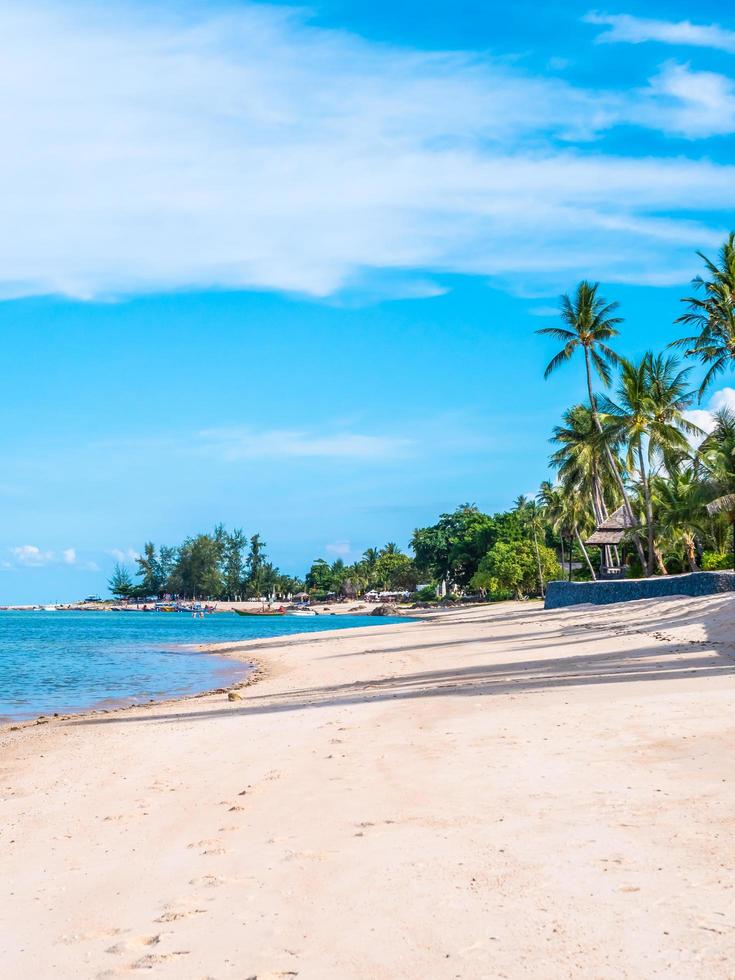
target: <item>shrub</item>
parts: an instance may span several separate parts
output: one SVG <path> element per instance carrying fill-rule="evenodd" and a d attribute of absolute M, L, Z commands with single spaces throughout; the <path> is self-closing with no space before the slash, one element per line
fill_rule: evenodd
<path fill-rule="evenodd" d="M 497 542 L 482 560 L 477 573 L 473 577 L 471 583 L 473 587 L 486 590 L 492 596 L 510 592 L 517 600 L 526 595 L 537 595 L 539 589 L 538 574 L 538 564 L 535 550 L 530 543 L 523 541 Z M 542 544 L 538 550 L 545 582 L 562 577 L 562 571 L 554 551 Z"/>
<path fill-rule="evenodd" d="M 426 585 L 413 593 L 412 598 L 414 601 L 429 602 L 436 601 L 437 595 L 435 586 L 431 585 Z"/>
<path fill-rule="evenodd" d="M 706 551 L 703 553 L 701 566 L 703 570 L 733 570 L 733 557 L 732 553 L 726 552 L 718 552 Z"/>

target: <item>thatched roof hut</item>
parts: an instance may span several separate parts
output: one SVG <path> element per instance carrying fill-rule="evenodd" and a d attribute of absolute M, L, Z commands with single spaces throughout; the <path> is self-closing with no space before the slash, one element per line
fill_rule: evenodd
<path fill-rule="evenodd" d="M 614 546 L 620 544 L 627 532 L 637 527 L 637 523 L 632 519 L 626 506 L 623 505 L 598 526 L 596 530 L 585 543 L 589 545 L 600 546 Z"/>

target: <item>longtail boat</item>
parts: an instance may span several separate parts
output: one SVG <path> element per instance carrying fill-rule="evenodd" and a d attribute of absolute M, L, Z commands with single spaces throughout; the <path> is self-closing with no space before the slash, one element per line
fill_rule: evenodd
<path fill-rule="evenodd" d="M 277 609 L 246 610 L 232 608 L 232 611 L 241 616 L 284 616 L 286 611 L 284 606 L 282 606 Z"/>

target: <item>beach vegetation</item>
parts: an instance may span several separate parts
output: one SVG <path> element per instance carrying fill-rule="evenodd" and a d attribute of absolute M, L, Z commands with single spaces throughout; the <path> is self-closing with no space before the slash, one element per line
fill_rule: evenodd
<path fill-rule="evenodd" d="M 705 275 L 699 275 L 691 282 L 696 293 L 683 299 L 688 310 L 675 321 L 695 329 L 696 333 L 673 341 L 671 346 L 683 348 L 687 356 L 697 359 L 707 368 L 698 391 L 700 399 L 718 375 L 731 368 L 735 359 L 735 232 L 731 232 L 721 248 L 716 261 L 711 260 L 701 252 L 697 253 L 705 265 Z"/>
<path fill-rule="evenodd" d="M 127 567 L 117 562 L 114 567 L 113 572 L 108 582 L 108 587 L 111 594 L 118 599 L 129 599 L 134 593 L 134 584 L 130 573 Z"/>
<path fill-rule="evenodd" d="M 538 553 L 530 541 L 511 542 L 498 540 L 481 561 L 478 570 L 473 576 L 471 583 L 472 587 L 490 594 L 494 597 L 511 595 L 518 599 L 539 594 L 539 563 L 541 577 L 546 581 L 561 578 L 561 570 L 557 556 L 553 550 L 545 545 L 539 545 Z"/>

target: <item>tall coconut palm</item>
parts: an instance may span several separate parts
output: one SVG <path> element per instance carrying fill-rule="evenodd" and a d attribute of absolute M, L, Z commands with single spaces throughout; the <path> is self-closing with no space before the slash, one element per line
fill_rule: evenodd
<path fill-rule="evenodd" d="M 715 413 L 715 424 L 713 429 L 701 444 L 698 451 L 698 461 L 701 465 L 709 482 L 710 492 L 714 498 L 707 506 L 709 515 L 726 514 L 732 526 L 733 542 L 733 564 L 735 569 L 735 414 L 726 408 Z"/>
<path fill-rule="evenodd" d="M 648 549 L 644 570 L 647 575 L 651 575 L 656 557 L 654 535 L 653 505 L 650 482 L 651 471 L 663 462 L 685 455 L 689 448 L 687 435 L 701 434 L 701 430 L 684 417 L 683 412 L 691 400 L 686 380 L 691 369 L 678 370 L 677 358 L 656 356 L 649 352 L 637 364 L 621 359 L 621 372 L 616 402 L 603 395 L 601 405 L 607 417 L 612 433 L 626 446 L 626 461 L 629 472 L 638 478 L 645 508 Z"/>
<path fill-rule="evenodd" d="M 563 348 L 550 360 L 543 377 L 548 378 L 559 366 L 569 360 L 577 350 L 582 350 L 584 357 L 588 392 L 591 409 L 596 415 L 596 406 L 592 382 L 592 368 L 607 388 L 611 382 L 611 369 L 618 364 L 618 355 L 606 344 L 611 338 L 618 335 L 617 325 L 623 322 L 621 318 L 613 315 L 620 305 L 615 302 L 609 303 L 598 294 L 599 284 L 583 281 L 578 284 L 573 300 L 567 293 L 560 297 L 560 315 L 565 327 L 548 327 L 540 329 L 536 333 L 552 336 L 563 343 Z"/>
<path fill-rule="evenodd" d="M 619 364 L 620 358 L 607 342 L 619 334 L 617 327 L 623 319 L 614 315 L 619 307 L 617 302 L 609 303 L 598 294 L 599 284 L 583 281 L 578 284 L 573 300 L 568 294 L 562 295 L 560 302 L 560 316 L 566 327 L 551 327 L 539 329 L 538 333 L 548 335 L 563 342 L 565 346 L 550 360 L 543 377 L 548 378 L 558 367 L 570 359 L 577 350 L 581 349 L 584 355 L 586 378 L 589 402 L 595 428 L 602 435 L 602 426 L 592 380 L 593 369 L 606 388 L 610 386 L 612 379 L 612 369 Z M 632 520 L 633 511 L 622 476 L 608 444 L 603 444 L 602 453 L 607 460 L 612 476 Z M 595 517 L 598 524 L 608 516 L 604 503 L 601 510 L 598 502 L 595 506 Z M 594 497 L 597 502 L 604 499 L 598 476 Z M 642 565 L 644 562 L 643 550 L 637 535 L 635 541 Z"/>
<path fill-rule="evenodd" d="M 688 311 L 675 321 L 695 328 L 699 332 L 673 342 L 670 346 L 683 347 L 687 356 L 698 358 L 707 368 L 698 393 L 700 399 L 717 376 L 732 366 L 735 359 L 735 232 L 732 232 L 721 248 L 716 263 L 700 252 L 696 253 L 705 262 L 707 277 L 697 276 L 692 284 L 699 295 L 687 297 L 682 300 L 688 305 Z"/>
<path fill-rule="evenodd" d="M 550 458 L 550 463 L 557 470 L 560 482 L 564 485 L 573 485 L 590 500 L 595 517 L 599 524 L 601 516 L 607 512 L 608 504 L 618 504 L 615 499 L 614 478 L 605 449 L 611 434 L 597 430 L 591 409 L 587 405 L 579 404 L 566 411 L 563 416 L 562 424 L 554 427 L 551 441 L 558 446 Z"/>

